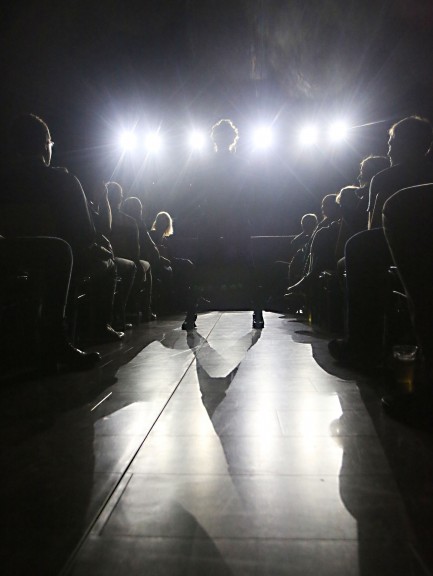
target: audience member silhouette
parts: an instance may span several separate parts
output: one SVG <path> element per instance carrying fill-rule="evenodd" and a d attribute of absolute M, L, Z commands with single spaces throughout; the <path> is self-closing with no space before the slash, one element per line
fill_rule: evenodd
<path fill-rule="evenodd" d="M 80 362 L 85 368 L 98 358 L 93 354 L 89 356 L 72 346 L 67 340 L 63 327 L 65 298 L 68 292 L 71 257 L 64 243 L 69 244 L 78 267 L 83 267 L 86 255 L 95 238 L 95 233 L 84 193 L 78 180 L 64 169 L 50 167 L 53 142 L 47 125 L 37 116 L 30 114 L 16 118 L 11 125 L 10 140 L 11 161 L 2 179 L 2 191 L 0 195 L 0 232 L 6 239 L 2 244 L 2 254 L 5 261 L 4 266 L 12 272 L 15 258 L 17 267 L 25 263 L 27 268 L 31 266 L 30 258 L 24 254 L 24 246 L 28 246 L 34 260 L 40 263 L 41 269 L 37 276 L 39 286 L 44 276 L 49 286 L 50 298 L 45 297 L 41 323 L 47 356 L 57 355 L 60 359 L 78 367 Z M 19 241 L 17 237 L 42 236 L 47 237 L 46 241 L 38 240 L 30 247 L 31 241 L 24 239 Z M 56 346 L 52 345 L 53 340 L 49 335 L 48 324 L 55 333 Z M 53 269 L 42 271 L 48 267 L 51 252 L 53 259 Z M 60 238 L 66 242 L 49 242 L 48 238 Z M 36 275 L 35 265 L 31 265 L 32 271 Z M 13 255 L 11 259 L 7 253 L 9 249 Z M 58 275 L 58 292 L 55 290 Z M 49 305 L 52 297 L 53 305 Z"/>
<path fill-rule="evenodd" d="M 147 288 L 151 289 L 151 300 L 148 301 L 147 289 L 144 293 L 145 297 L 142 307 L 143 309 L 143 319 L 147 321 L 153 319 L 153 314 L 150 308 L 150 303 L 153 299 L 154 281 L 160 267 L 164 265 L 170 265 L 169 261 L 161 255 L 156 245 L 150 235 L 143 217 L 143 207 L 140 199 L 136 197 L 129 197 L 123 200 L 121 207 L 122 212 L 133 218 L 137 224 L 139 235 L 140 257 L 140 262 L 142 269 L 146 269 L 146 262 L 151 266 L 145 271 L 150 282 Z"/>
<path fill-rule="evenodd" d="M 168 307 L 174 309 L 190 307 L 193 298 L 192 293 L 192 287 L 194 280 L 194 273 L 195 267 L 191 260 L 174 256 L 171 252 L 168 240 L 174 233 L 173 221 L 169 213 L 165 212 L 159 212 L 156 216 L 151 228 L 150 234 L 158 248 L 161 255 L 160 264 L 157 270 L 158 276 L 166 292 L 168 292 Z"/>
<path fill-rule="evenodd" d="M 389 131 L 388 150 L 388 155 L 391 161 L 391 166 L 388 170 L 380 172 L 371 181 L 369 201 L 369 228 L 382 227 L 382 211 L 385 201 L 398 190 L 409 186 L 432 182 L 432 164 L 426 156 L 430 148 L 432 140 L 432 128 L 429 120 L 416 116 L 410 116 L 394 124 Z"/>
<path fill-rule="evenodd" d="M 90 326 L 90 332 L 96 331 L 93 337 L 100 341 L 117 341 L 123 339 L 124 333 L 120 331 L 115 331 L 112 327 L 114 298 L 116 287 L 117 271 L 112 247 L 108 239 L 111 229 L 111 211 L 108 199 L 107 186 L 103 182 L 93 190 L 93 201 L 89 202 L 90 211 L 96 232 L 96 239 L 89 252 L 88 257 L 91 282 L 87 289 L 90 293 L 94 318 L 94 327 Z M 109 324 L 105 321 L 109 318 Z M 105 328 L 97 328 L 101 326 Z"/>
<path fill-rule="evenodd" d="M 393 262 L 382 228 L 381 213 L 384 202 L 400 189 L 414 185 L 433 182 L 433 166 L 426 158 L 432 139 L 432 128 L 427 120 L 413 116 L 404 119 L 392 126 L 389 132 L 389 148 L 388 155 L 391 161 L 391 167 L 374 176 L 370 186 L 370 226 L 380 226 L 356 234 L 346 243 L 345 252 L 346 274 L 346 338 L 333 340 L 329 344 L 329 351 L 334 358 L 342 362 L 358 364 L 370 363 L 376 365 L 381 362 L 386 351 L 384 344 L 384 317 L 388 293 L 385 278 L 389 267 Z"/>
<path fill-rule="evenodd" d="M 298 282 L 287 289 L 287 296 L 296 292 L 303 292 L 309 289 L 313 280 L 317 277 L 320 272 L 328 269 L 332 270 L 336 267 L 335 254 L 335 248 L 339 230 L 340 208 L 336 201 L 337 194 L 329 194 L 324 197 L 321 204 L 323 218 L 314 231 L 309 242 L 306 245 L 308 253 L 304 266 L 303 274 L 301 278 Z"/>
<path fill-rule="evenodd" d="M 302 276 L 306 259 L 306 247 L 318 223 L 316 214 L 305 214 L 301 219 L 301 225 L 302 231 L 291 240 L 289 250 L 287 261 L 277 261 L 273 262 L 272 266 L 263 270 L 265 277 L 266 293 L 269 298 L 267 305 L 271 309 L 277 310 L 285 308 L 283 301 L 283 294 L 288 282 L 294 285 Z"/>
<path fill-rule="evenodd" d="M 136 221 L 121 210 L 123 199 L 123 189 L 117 182 L 109 182 L 107 186 L 108 190 L 108 199 L 111 207 L 112 221 L 110 240 L 113 248 L 118 275 L 121 279 L 122 308 L 121 315 L 123 322 L 128 301 L 135 302 L 140 295 L 143 290 L 143 319 L 152 320 L 151 304 L 152 278 L 150 262 L 141 258 L 139 231 Z"/>
<path fill-rule="evenodd" d="M 304 215 L 301 219 L 301 224 L 302 232 L 293 238 L 290 243 L 290 256 L 293 257 L 299 249 L 302 249 L 309 240 L 317 227 L 318 221 L 316 214 L 309 213 Z"/>
<path fill-rule="evenodd" d="M 360 164 L 360 170 L 358 178 L 359 187 L 351 186 L 346 187 L 341 190 L 337 197 L 337 203 L 339 203 L 341 212 L 341 222 L 338 242 L 337 247 L 337 258 L 343 258 L 345 244 L 349 238 L 355 234 L 368 228 L 368 214 L 369 192 L 370 183 L 373 177 L 380 172 L 390 167 L 390 161 L 388 157 L 370 155 L 362 160 Z"/>

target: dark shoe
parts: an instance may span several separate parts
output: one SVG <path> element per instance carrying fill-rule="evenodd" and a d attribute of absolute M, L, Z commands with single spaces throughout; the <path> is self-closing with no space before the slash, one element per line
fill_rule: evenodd
<path fill-rule="evenodd" d="M 63 365 L 72 370 L 84 370 L 93 368 L 101 359 L 99 352 L 85 352 L 75 348 L 72 344 L 68 343 L 58 352 L 56 359 L 57 364 Z"/>
<path fill-rule="evenodd" d="M 101 343 L 116 342 L 121 341 L 124 337 L 124 332 L 115 330 L 108 324 L 94 333 L 94 341 Z"/>
<path fill-rule="evenodd" d="M 181 326 L 182 330 L 191 331 L 195 329 L 196 327 L 196 323 L 197 315 L 193 314 L 195 315 L 189 316 L 187 314 L 187 316 Z"/>
<path fill-rule="evenodd" d="M 123 332 L 127 330 L 131 330 L 133 328 L 133 324 L 131 323 L 126 323 L 126 322 L 122 324 L 115 324 L 113 327 L 113 329 L 117 332 Z"/>
<path fill-rule="evenodd" d="M 155 321 L 157 320 L 157 315 L 151 311 L 147 311 L 149 312 L 143 314 L 142 317 L 142 322 L 146 322 L 144 323 Z"/>
<path fill-rule="evenodd" d="M 264 327 L 264 321 L 263 316 L 261 312 L 259 312 L 253 314 L 253 320 L 252 327 L 255 329 L 263 329 Z"/>

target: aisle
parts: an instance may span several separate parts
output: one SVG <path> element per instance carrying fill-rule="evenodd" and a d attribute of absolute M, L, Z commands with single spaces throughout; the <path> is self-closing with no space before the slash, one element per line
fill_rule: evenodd
<path fill-rule="evenodd" d="M 262 332 L 251 330 L 250 313 L 215 313 L 200 315 L 197 331 L 187 336 L 174 322 L 161 322 L 146 329 L 147 346 L 113 372 L 115 380 L 103 393 L 111 395 L 93 410 L 94 472 L 108 478 L 112 492 L 103 503 L 63 573 L 78 576 L 154 574 L 163 575 L 317 575 L 372 576 L 422 574 L 411 531 L 401 497 L 366 404 L 370 400 L 368 390 L 361 395 L 358 381 L 348 371 L 321 368 L 330 363 L 326 350 L 326 340 L 312 334 L 309 327 L 277 314 L 266 314 L 266 327 Z M 371 393 L 371 407 L 377 406 L 377 398 Z"/>

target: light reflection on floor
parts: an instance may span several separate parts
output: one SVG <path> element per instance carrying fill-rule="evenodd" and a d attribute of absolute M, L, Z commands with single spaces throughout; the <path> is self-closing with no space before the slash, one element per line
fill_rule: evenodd
<path fill-rule="evenodd" d="M 55 430 L 68 432 L 68 442 L 74 443 L 74 473 L 89 472 L 94 484 L 87 488 L 86 523 L 80 523 L 81 535 L 89 531 L 62 574 L 85 575 L 137 574 L 242 576 L 283 575 L 405 576 L 419 573 L 413 553 L 413 538 L 398 489 L 353 375 L 335 375 L 316 360 L 324 354 L 326 343 L 308 333 L 297 334 L 298 325 L 275 314 L 267 314 L 263 332 L 252 330 L 250 312 L 199 314 L 197 331 L 190 335 L 179 329 L 178 322 L 159 322 L 142 328 L 143 347 L 136 355 L 98 375 L 101 382 L 108 382 L 87 406 L 59 416 Z M 95 487 L 98 474 L 105 476 L 98 493 Z"/>

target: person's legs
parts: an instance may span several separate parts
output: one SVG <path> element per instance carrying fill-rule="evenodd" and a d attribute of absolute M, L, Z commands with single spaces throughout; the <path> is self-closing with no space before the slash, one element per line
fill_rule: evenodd
<path fill-rule="evenodd" d="M 156 315 L 152 311 L 153 278 L 151 264 L 147 261 L 143 260 L 139 260 L 137 267 L 137 272 L 131 295 L 131 298 L 136 297 L 138 295 L 140 299 L 140 309 L 142 314 L 142 318 L 145 323 L 156 319 Z"/>
<path fill-rule="evenodd" d="M 38 324 L 41 346 L 40 354 L 47 366 L 63 363 L 73 368 L 90 368 L 99 360 L 99 353 L 87 354 L 73 347 L 67 339 L 65 331 L 65 312 L 69 289 L 73 261 L 71 248 L 66 242 L 58 238 L 40 237 L 25 237 L 19 238 L 0 240 L 0 260 L 2 264 L 2 268 L 6 274 L 14 274 L 20 271 L 25 271 L 34 279 L 35 299 L 38 304 Z"/>
<path fill-rule="evenodd" d="M 116 297 L 114 314 L 115 318 L 115 325 L 120 327 L 121 331 L 125 329 L 125 314 L 128 301 L 132 293 L 137 271 L 137 265 L 132 261 L 127 259 L 115 257 L 116 275 L 120 280 L 118 288 L 118 293 Z"/>
<path fill-rule="evenodd" d="M 91 302 L 93 318 L 93 325 L 91 328 L 92 336 L 92 340 L 101 342 L 110 341 L 117 341 L 123 338 L 123 332 L 116 332 L 111 326 L 113 315 L 114 296 L 116 287 L 116 266 L 115 261 L 111 258 L 106 259 L 97 259 L 92 262 L 87 269 L 87 273 L 90 277 L 89 288 L 89 294 Z"/>

